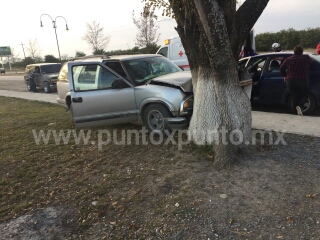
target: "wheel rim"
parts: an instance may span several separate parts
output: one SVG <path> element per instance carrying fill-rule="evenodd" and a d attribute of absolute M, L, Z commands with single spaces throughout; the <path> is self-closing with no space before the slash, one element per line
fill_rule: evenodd
<path fill-rule="evenodd" d="M 44 91 L 47 92 L 48 92 L 48 84 L 45 83 L 44 86 Z"/>
<path fill-rule="evenodd" d="M 154 131 L 160 132 L 164 127 L 164 120 L 163 116 L 160 112 L 156 110 L 153 110 L 149 112 L 148 117 L 148 123 L 151 129 Z"/>
<path fill-rule="evenodd" d="M 304 103 L 300 105 L 304 106 L 302 108 L 302 112 L 303 112 L 307 111 L 310 107 L 310 103 L 311 105 L 310 100 L 311 99 L 307 98 L 302 100 L 303 102 L 301 103 Z"/>

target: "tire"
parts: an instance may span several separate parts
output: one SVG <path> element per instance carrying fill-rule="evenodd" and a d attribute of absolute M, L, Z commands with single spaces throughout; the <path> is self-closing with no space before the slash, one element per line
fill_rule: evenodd
<path fill-rule="evenodd" d="M 27 87 L 28 91 L 31 91 L 31 88 L 30 83 L 31 82 L 27 81 Z"/>
<path fill-rule="evenodd" d="M 301 109 L 303 114 L 305 115 L 309 115 L 310 114 L 314 111 L 316 104 L 314 97 L 310 94 L 307 96 L 309 97 L 302 100 L 301 101 L 305 102 L 303 103 L 304 107 Z M 288 105 L 291 112 L 296 113 L 296 110 L 294 106 L 293 105 L 293 100 L 291 96 L 288 99 Z"/>
<path fill-rule="evenodd" d="M 51 93 L 52 92 L 52 88 L 51 90 L 49 82 L 44 82 L 44 91 L 47 93 Z"/>
<path fill-rule="evenodd" d="M 171 112 L 164 105 L 158 104 L 152 104 L 147 106 L 144 112 L 144 123 L 148 129 L 150 134 L 152 132 L 157 135 L 161 134 L 165 134 L 166 129 L 169 133 L 171 129 L 168 126 L 165 122 L 165 118 L 170 117 L 172 116 Z"/>

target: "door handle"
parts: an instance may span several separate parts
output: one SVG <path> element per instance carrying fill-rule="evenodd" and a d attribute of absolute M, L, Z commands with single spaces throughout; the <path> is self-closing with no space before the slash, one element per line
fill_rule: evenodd
<path fill-rule="evenodd" d="M 77 98 L 72 98 L 72 102 L 75 103 L 83 102 L 82 101 L 82 97 L 75 97 Z"/>

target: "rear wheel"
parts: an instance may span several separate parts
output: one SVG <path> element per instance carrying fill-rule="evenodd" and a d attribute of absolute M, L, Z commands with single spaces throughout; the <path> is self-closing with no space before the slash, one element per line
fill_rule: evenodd
<path fill-rule="evenodd" d="M 44 82 L 44 91 L 47 93 L 51 93 L 52 92 L 52 88 L 51 90 L 49 82 Z"/>
<path fill-rule="evenodd" d="M 144 122 L 150 133 L 152 132 L 159 135 L 160 134 L 164 134 L 166 130 L 169 131 L 171 130 L 165 121 L 165 118 L 170 117 L 172 116 L 171 112 L 164 106 L 160 104 L 152 104 L 148 106 L 147 107 L 144 113 Z"/>
<path fill-rule="evenodd" d="M 316 104 L 314 97 L 310 94 L 309 93 L 308 98 L 301 99 L 301 104 L 303 105 L 302 110 L 301 108 L 303 114 L 306 115 L 310 114 L 314 111 Z M 295 105 L 294 107 L 293 104 L 293 99 L 291 95 L 288 100 L 288 105 L 290 110 L 294 113 L 296 113 Z"/>

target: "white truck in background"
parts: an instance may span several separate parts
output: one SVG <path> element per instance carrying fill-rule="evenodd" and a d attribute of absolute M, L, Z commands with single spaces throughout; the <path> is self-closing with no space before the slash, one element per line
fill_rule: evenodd
<path fill-rule="evenodd" d="M 182 44 L 181 41 L 180 37 L 171 37 L 173 38 L 165 39 L 164 41 L 164 45 L 161 46 L 156 53 L 164 56 L 176 64 L 176 65 L 185 70 L 190 70 L 190 68 L 189 63 Z M 252 29 L 248 35 L 242 47 L 242 51 L 244 47 L 245 47 L 253 49 L 254 51 L 256 50 L 255 45 L 255 39 L 254 30 Z M 239 58 L 243 57 L 243 51 L 239 54 Z"/>
<path fill-rule="evenodd" d="M 184 70 L 190 70 L 189 63 L 182 44 L 181 41 L 180 37 L 172 37 L 174 38 L 165 39 L 164 43 L 165 44 L 160 47 L 156 53 L 162 55 L 167 58 L 173 62 L 178 66 Z"/>

